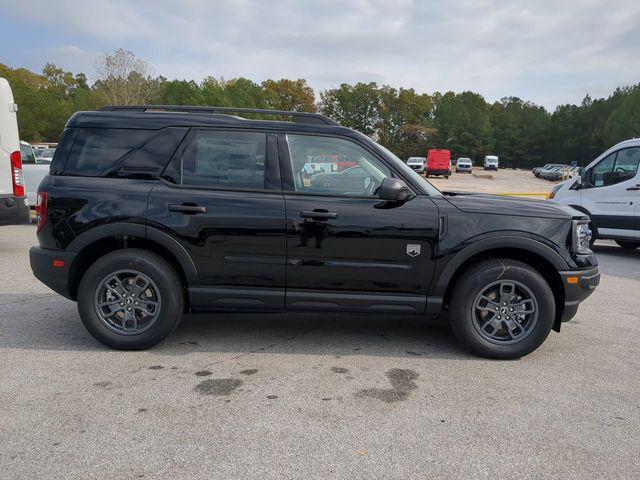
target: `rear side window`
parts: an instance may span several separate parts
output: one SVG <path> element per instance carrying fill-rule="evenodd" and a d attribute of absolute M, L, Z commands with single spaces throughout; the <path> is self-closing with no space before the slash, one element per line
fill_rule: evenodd
<path fill-rule="evenodd" d="M 102 176 L 111 170 L 116 162 L 133 150 L 143 145 L 151 136 L 155 134 L 157 130 L 109 129 L 81 128 L 78 133 L 64 170 L 66 175 L 91 176 Z"/>
<path fill-rule="evenodd" d="M 265 189 L 265 181 L 266 133 L 250 132 L 239 132 L 208 130 L 196 130 L 181 157 L 182 184 L 188 186 L 237 189 Z"/>

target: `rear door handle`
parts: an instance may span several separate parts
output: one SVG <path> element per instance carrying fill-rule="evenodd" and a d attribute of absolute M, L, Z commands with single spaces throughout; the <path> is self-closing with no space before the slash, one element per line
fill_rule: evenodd
<path fill-rule="evenodd" d="M 305 218 L 309 218 L 319 220 L 333 219 L 337 218 L 338 214 L 337 212 L 330 212 L 325 210 L 317 209 L 315 210 L 304 210 L 300 211 L 300 217 Z"/>
<path fill-rule="evenodd" d="M 206 213 L 206 207 L 197 205 L 187 204 L 168 204 L 168 210 L 172 212 L 178 212 L 193 215 L 193 214 Z"/>
<path fill-rule="evenodd" d="M 629 187 L 625 189 L 628 191 L 636 191 L 640 190 L 640 184 L 633 187 Z"/>

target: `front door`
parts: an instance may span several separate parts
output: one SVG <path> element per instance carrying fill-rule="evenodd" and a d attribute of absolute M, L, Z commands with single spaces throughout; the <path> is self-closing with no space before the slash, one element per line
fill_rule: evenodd
<path fill-rule="evenodd" d="M 638 235 L 636 214 L 640 203 L 640 192 L 637 187 L 640 182 L 640 175 L 638 168 L 640 161 L 640 147 L 631 147 L 618 150 L 606 156 L 585 172 L 585 178 L 580 191 L 582 204 L 590 213 L 599 235 L 606 237 L 617 237 L 632 238 Z"/>
<path fill-rule="evenodd" d="M 437 240 L 438 208 L 427 196 L 419 195 L 404 203 L 382 202 L 375 193 L 385 177 L 397 175 L 386 162 L 364 146 L 345 138 L 295 134 L 289 134 L 280 141 L 281 170 L 290 169 L 283 174 L 287 217 L 287 284 L 286 309 L 306 309 L 422 313 L 425 309 L 427 288 L 433 275 L 434 249 Z"/>
<path fill-rule="evenodd" d="M 198 283 L 189 287 L 190 303 L 194 308 L 221 309 L 233 308 L 280 309 L 284 308 L 285 276 L 285 207 L 277 170 L 277 150 L 275 134 L 264 132 L 235 131 L 216 129 L 195 129 L 190 132 L 163 175 L 164 179 L 151 191 L 147 213 L 148 228 L 156 228 L 173 236 L 189 254 L 197 271 Z"/>

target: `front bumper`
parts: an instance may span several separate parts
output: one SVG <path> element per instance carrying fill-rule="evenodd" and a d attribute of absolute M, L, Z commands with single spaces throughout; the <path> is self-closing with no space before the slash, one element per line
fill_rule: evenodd
<path fill-rule="evenodd" d="M 566 322 L 572 319 L 576 314 L 579 304 L 589 296 L 599 284 L 600 280 L 600 274 L 597 267 L 594 267 L 586 269 L 573 271 L 563 271 L 559 272 L 563 283 L 565 295 L 564 309 L 561 316 L 561 322 Z"/>
<path fill-rule="evenodd" d="M 52 250 L 39 247 L 31 247 L 30 252 L 30 263 L 33 274 L 39 280 L 57 293 L 67 298 L 74 300 L 69 289 L 69 282 L 71 267 L 77 252 L 67 252 L 59 250 Z"/>

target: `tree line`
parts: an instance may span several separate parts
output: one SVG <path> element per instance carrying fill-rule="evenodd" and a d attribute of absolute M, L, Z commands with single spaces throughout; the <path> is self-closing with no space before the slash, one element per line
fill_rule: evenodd
<path fill-rule="evenodd" d="M 583 166 L 610 146 L 624 139 L 640 136 L 640 84 L 618 88 L 606 98 L 593 99 L 587 95 L 580 105 L 560 105 L 551 113 L 543 107 L 516 97 L 509 97 L 490 103 L 475 92 L 418 93 L 412 88 L 395 88 L 374 83 L 345 84 L 320 92 L 319 99 L 304 79 L 266 80 L 260 83 L 244 78 L 227 79 L 211 76 L 198 83 L 192 80 L 172 80 L 152 74 L 150 66 L 131 52 L 120 49 L 103 55 L 96 60 L 96 81 L 90 85 L 85 74 L 68 72 L 52 64 L 47 64 L 39 74 L 23 68 L 13 69 L 0 63 L 0 75 L 9 81 L 19 107 L 18 118 L 21 138 L 31 142 L 56 141 L 69 117 L 78 110 L 92 110 L 108 104 L 123 105 L 146 104 L 222 106 L 320 112 L 371 137 L 404 159 L 413 156 L 425 156 L 429 148 L 448 148 L 454 157 L 469 156 L 477 165 L 487 153 L 499 155 L 502 166 L 528 168 L 546 163 L 576 163 Z"/>

